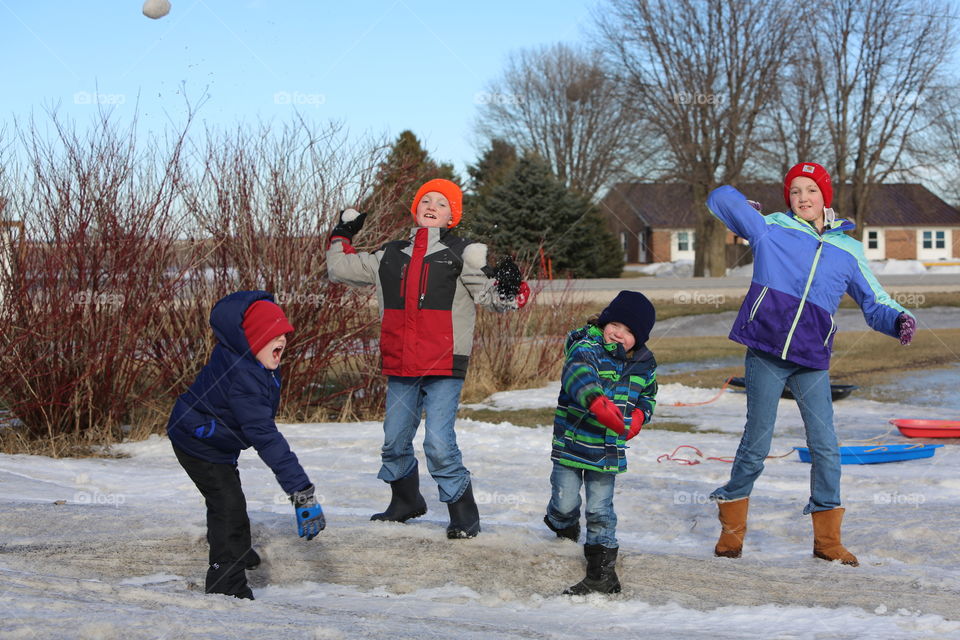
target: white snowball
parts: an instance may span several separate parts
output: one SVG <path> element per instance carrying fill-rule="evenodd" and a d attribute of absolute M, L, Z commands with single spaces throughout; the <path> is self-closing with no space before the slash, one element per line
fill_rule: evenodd
<path fill-rule="evenodd" d="M 171 8 L 171 3 L 167 0 L 145 0 L 142 9 L 144 15 L 152 19 L 158 19 L 167 15 Z"/>

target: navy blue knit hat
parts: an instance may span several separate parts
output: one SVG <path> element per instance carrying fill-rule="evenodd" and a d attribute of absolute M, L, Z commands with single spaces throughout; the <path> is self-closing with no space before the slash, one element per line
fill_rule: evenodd
<path fill-rule="evenodd" d="M 651 330 L 656 320 L 656 314 L 654 306 L 642 293 L 631 291 L 620 291 L 614 299 L 601 313 L 596 324 L 601 328 L 611 322 L 619 322 L 627 326 L 634 335 L 637 347 L 644 345 L 647 341 Z"/>

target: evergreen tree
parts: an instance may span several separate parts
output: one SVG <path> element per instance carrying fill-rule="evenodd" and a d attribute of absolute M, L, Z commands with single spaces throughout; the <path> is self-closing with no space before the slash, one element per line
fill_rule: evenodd
<path fill-rule="evenodd" d="M 374 214 L 368 222 L 368 226 L 372 222 L 383 230 L 389 232 L 411 226 L 410 206 L 418 188 L 425 182 L 434 178 L 446 178 L 459 184 L 459 180 L 454 171 L 452 164 L 447 163 L 439 164 L 433 160 L 412 131 L 406 130 L 399 134 L 384 162 L 379 166 L 371 195 L 361 203 L 361 210 Z"/>
<path fill-rule="evenodd" d="M 544 161 L 534 154 L 519 158 L 501 184 L 495 185 L 472 212 L 472 234 L 489 245 L 495 255 L 512 254 L 524 262 L 539 263 L 541 246 L 545 256 L 551 260 L 555 277 L 568 272 L 575 277 L 618 277 L 622 271 L 623 261 L 622 252 L 616 239 L 607 229 L 595 207 L 584 197 L 575 193 L 561 184 Z"/>

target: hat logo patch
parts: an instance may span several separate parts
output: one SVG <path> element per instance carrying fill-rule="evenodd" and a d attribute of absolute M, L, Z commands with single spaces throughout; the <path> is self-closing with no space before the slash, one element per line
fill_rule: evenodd
<path fill-rule="evenodd" d="M 802 168 L 802 172 L 809 173 L 814 173 L 816 168 L 812 165 L 804 165 Z"/>

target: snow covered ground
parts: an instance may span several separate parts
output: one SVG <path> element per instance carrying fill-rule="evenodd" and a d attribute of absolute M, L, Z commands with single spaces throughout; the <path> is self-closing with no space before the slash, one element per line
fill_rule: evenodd
<path fill-rule="evenodd" d="M 960 553 L 956 534 L 960 511 L 960 448 L 951 443 L 926 460 L 844 468 L 845 541 L 862 563 L 857 569 L 813 559 L 811 524 L 801 513 L 807 494 L 809 467 L 792 454 L 770 461 L 754 495 L 744 557 L 736 561 L 711 556 L 719 525 L 707 494 L 726 479 L 729 465 L 714 460 L 690 466 L 656 460 L 680 445 L 694 445 L 706 456 L 732 456 L 744 417 L 745 395 L 728 392 L 705 407 L 675 407 L 673 403 L 707 400 L 715 391 L 664 384 L 656 418 L 692 422 L 710 433 L 683 433 L 645 429 L 630 448 L 628 472 L 617 480 L 622 595 L 565 598 L 558 593 L 583 575 L 582 547 L 555 538 L 540 522 L 548 495 L 550 429 L 460 420 L 459 438 L 480 505 L 484 532 L 475 540 L 449 541 L 445 539 L 446 510 L 427 475 L 422 478 L 430 511 L 407 525 L 369 522 L 369 515 L 385 506 L 389 489 L 377 479 L 380 423 L 283 425 L 283 429 L 316 485 L 330 524 L 315 541 L 297 539 L 292 511 L 270 472 L 251 451 L 243 453 L 240 464 L 256 545 L 265 564 L 248 575 L 258 600 L 250 602 L 201 593 L 206 556 L 204 513 L 199 494 L 179 467 L 165 437 L 119 446 L 127 458 L 54 460 L 35 456 L 0 456 L 0 638 L 576 638 L 612 636 L 628 638 L 960 638 Z M 957 418 L 957 412 L 937 406 L 899 406 L 851 398 L 836 404 L 838 431 L 847 445 L 878 436 L 892 442 L 905 442 L 886 422 L 891 417 Z M 558 388 L 497 393 L 482 404 L 499 409 L 553 406 Z M 772 453 L 781 454 L 804 442 L 798 410 L 785 400 Z M 689 448 L 679 453 L 697 459 Z"/>
<path fill-rule="evenodd" d="M 458 436 L 480 505 L 484 533 L 472 541 L 445 539 L 446 510 L 425 470 L 421 478 L 430 511 L 407 525 L 369 522 L 369 515 L 385 507 L 390 489 L 376 478 L 382 430 L 378 422 L 281 426 L 314 482 L 328 518 L 328 528 L 311 542 L 296 538 L 293 511 L 266 466 L 249 450 L 239 462 L 257 547 L 265 564 L 248 574 L 257 599 L 254 603 L 201 593 L 207 553 L 203 502 L 162 437 L 118 447 L 126 458 L 54 460 L 42 457 L 0 455 L 0 638 L 166 638 L 466 638 L 579 639 L 599 636 L 708 639 L 960 638 L 960 552 L 956 533 L 960 516 L 960 440 L 946 440 L 933 458 L 868 466 L 844 465 L 845 543 L 861 560 L 857 569 L 813 559 L 811 520 L 801 512 L 808 496 L 808 468 L 791 448 L 805 444 L 797 405 L 784 399 L 771 454 L 788 454 L 770 460 L 753 496 L 744 558 L 733 560 L 712 557 L 719 524 L 708 494 L 727 479 L 729 464 L 707 458 L 733 456 L 744 420 L 745 395 L 728 391 L 706 406 L 675 406 L 710 400 L 720 388 L 696 389 L 676 384 L 662 384 L 655 421 L 679 421 L 696 426 L 692 434 L 647 428 L 631 443 L 628 472 L 618 478 L 615 504 L 619 519 L 621 596 L 564 597 L 557 594 L 583 576 L 582 547 L 555 538 L 541 522 L 549 490 L 550 427 L 526 428 L 503 422 L 458 421 Z M 911 404 L 880 403 L 853 396 L 834 405 L 841 443 L 909 442 L 886 422 L 891 418 L 960 419 L 959 362 L 952 368 L 914 374 L 895 384 L 910 391 Z M 504 411 L 555 406 L 557 383 L 542 388 L 498 393 L 475 406 Z M 662 335 L 723 335 L 732 319 L 715 314 L 658 323 Z M 954 308 L 922 309 L 921 326 L 934 329 L 958 326 Z M 839 320 L 843 329 L 866 330 L 854 312 Z M 675 455 L 699 463 L 690 466 L 657 459 L 682 447 Z M 661 368 L 683 370 L 683 362 Z"/>

